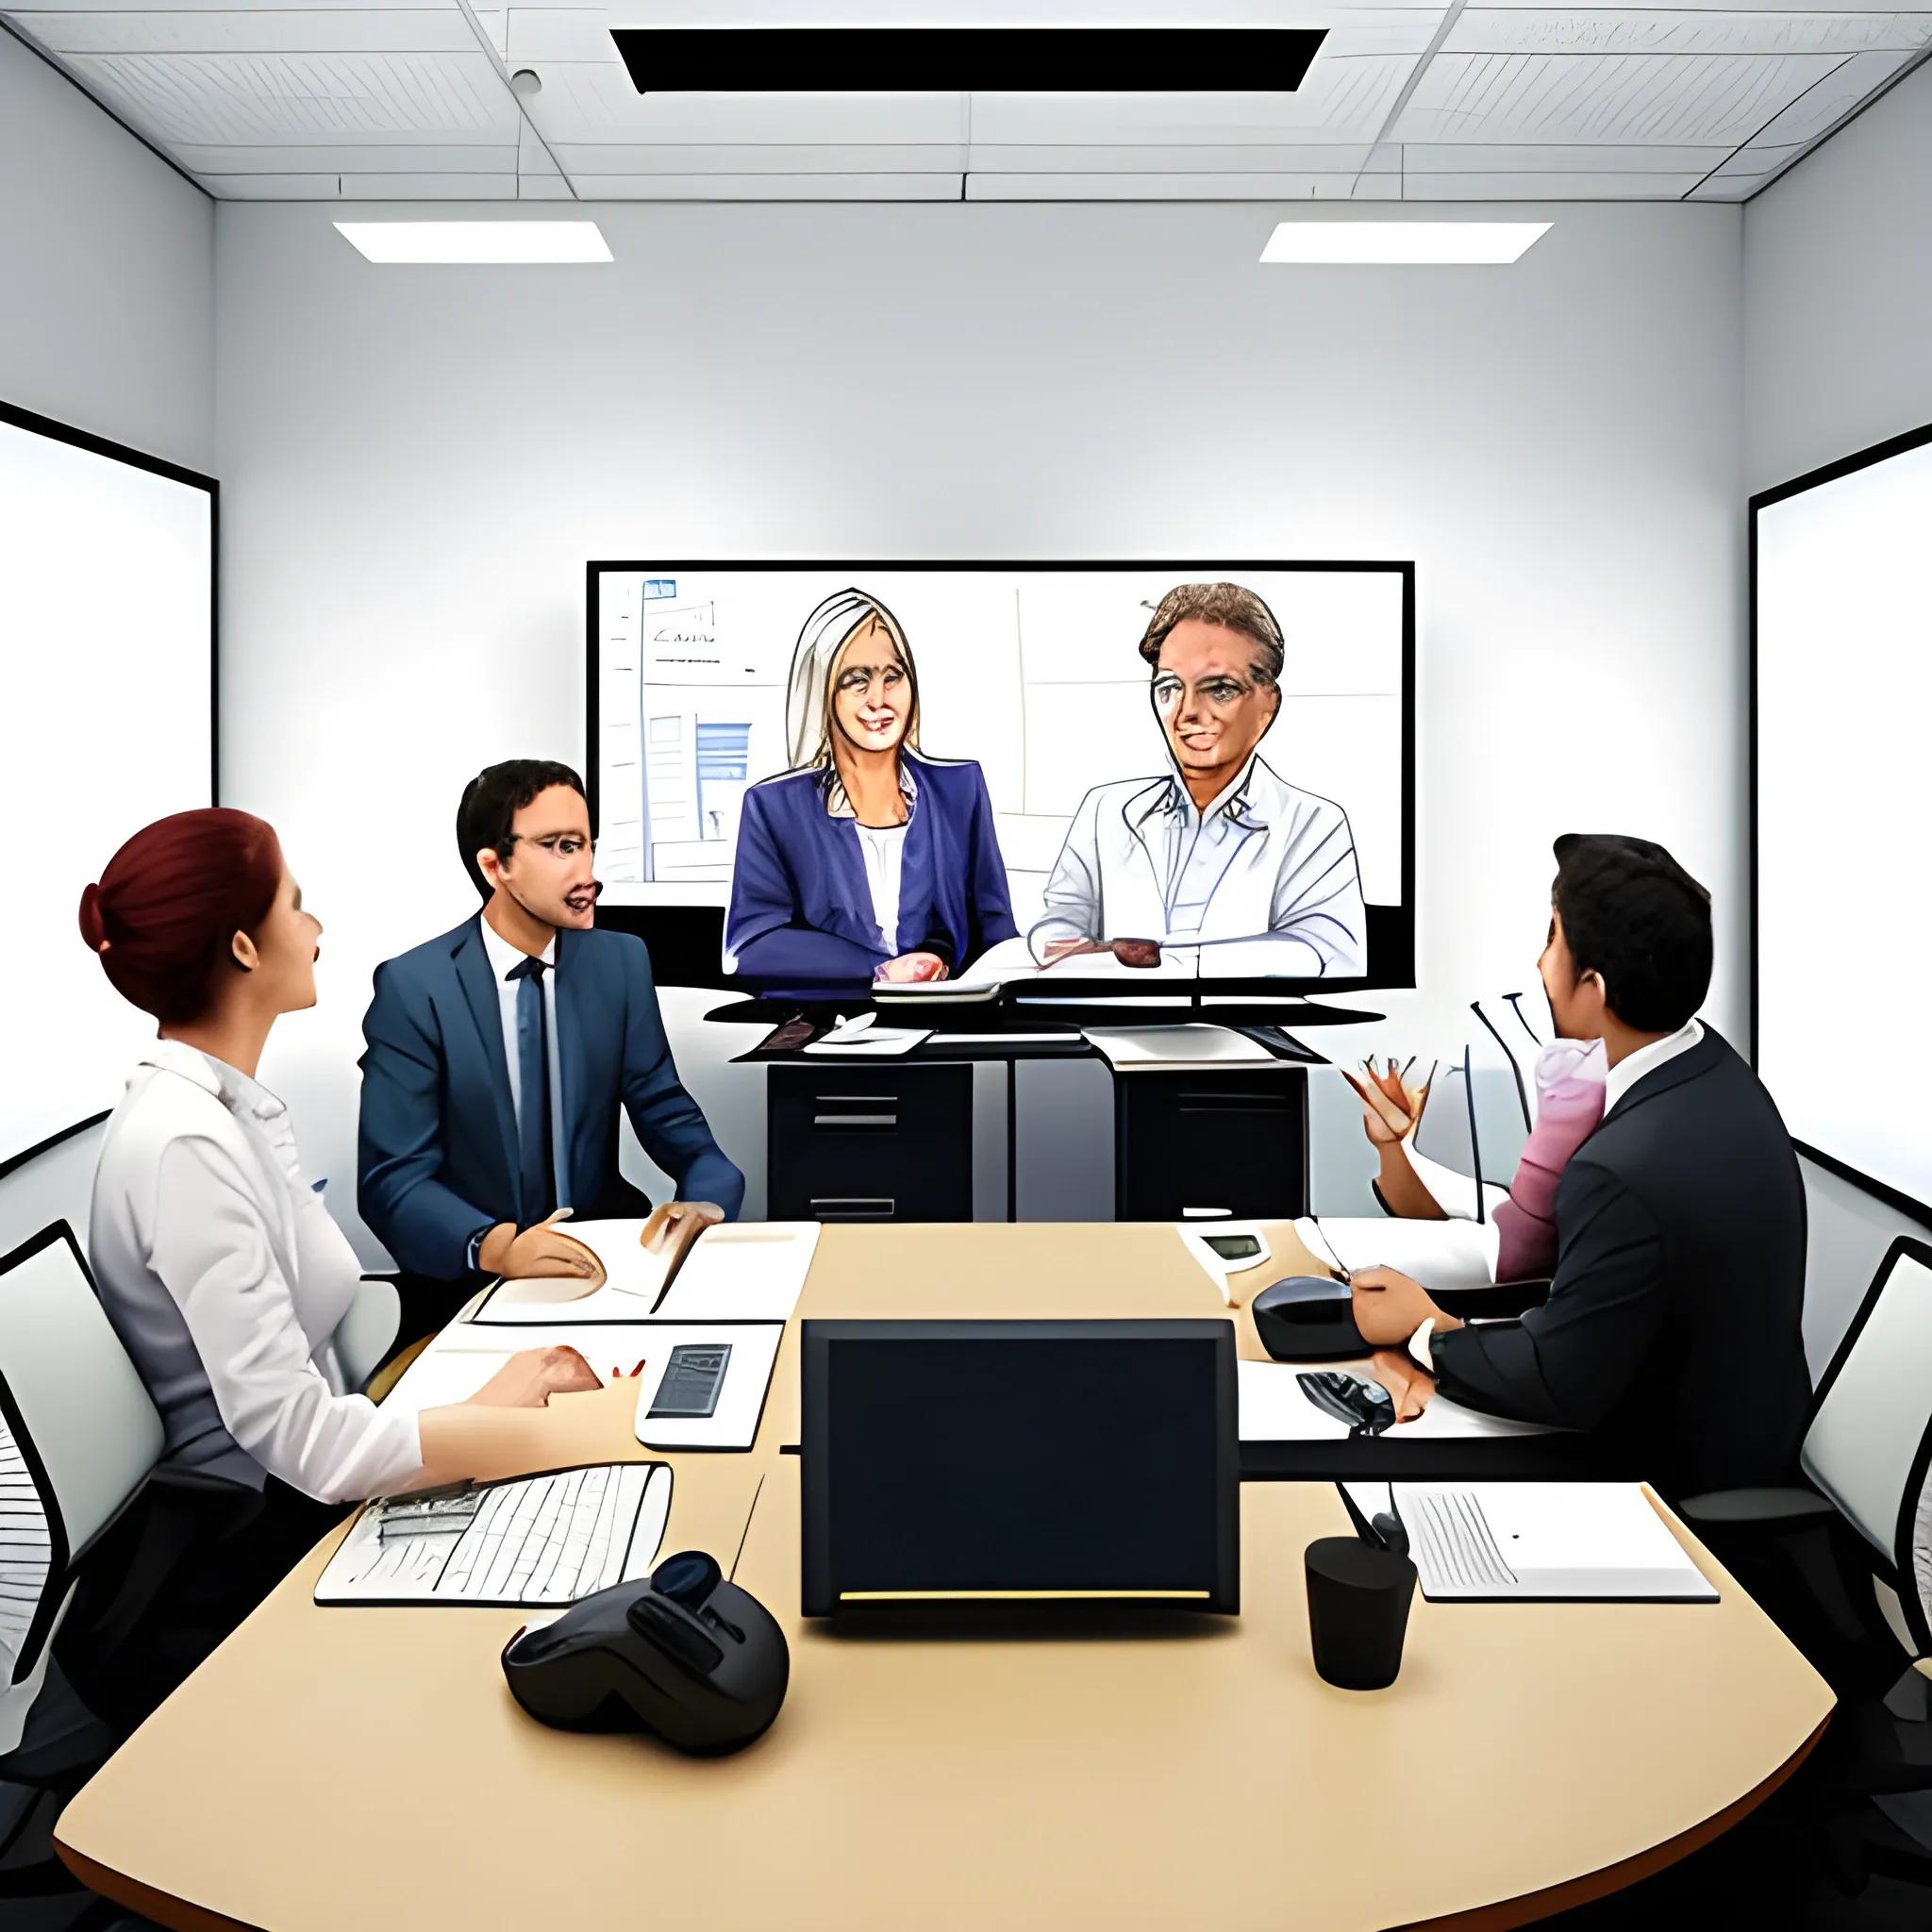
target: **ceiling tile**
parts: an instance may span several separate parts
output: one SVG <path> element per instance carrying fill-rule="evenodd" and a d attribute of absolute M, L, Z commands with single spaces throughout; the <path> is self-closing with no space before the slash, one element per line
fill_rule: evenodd
<path fill-rule="evenodd" d="M 512 140 L 519 122 L 514 97 L 487 55 L 477 50 L 466 54 L 363 56 L 346 55 L 276 55 L 84 56 L 70 62 L 84 80 L 126 108 L 141 128 L 167 142 L 259 142 L 285 135 L 311 140 L 332 135 L 440 132 L 456 136 L 491 131 Z"/>
<path fill-rule="evenodd" d="M 1840 56 L 1821 55 L 1733 58 L 1676 55 L 1543 56 L 1441 53 L 1434 58 L 1391 134 L 1401 141 L 1433 142 L 1528 140 L 1633 142 L 1741 142 L 1841 62 Z"/>
<path fill-rule="evenodd" d="M 1486 8 L 1463 11 L 1442 43 L 1447 53 L 1695 53 L 1745 55 L 1816 52 L 1849 54 L 1871 48 L 1915 49 L 1932 42 L 1932 12 L 1854 14 L 1655 10 L 1632 8 Z"/>
<path fill-rule="evenodd" d="M 373 9 L 358 8 L 284 9 L 258 7 L 214 9 L 109 12 L 88 9 L 8 12 L 8 16 L 42 44 L 64 55 L 322 52 L 381 54 L 399 52 L 477 51 L 475 36 L 455 6 L 433 9 L 420 7 Z"/>

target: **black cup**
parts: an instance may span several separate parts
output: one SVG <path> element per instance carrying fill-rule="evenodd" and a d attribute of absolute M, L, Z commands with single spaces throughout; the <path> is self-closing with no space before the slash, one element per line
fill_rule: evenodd
<path fill-rule="evenodd" d="M 1407 1621 L 1418 1574 L 1409 1558 L 1351 1536 L 1317 1540 L 1304 1553 L 1312 1654 L 1318 1674 L 1332 1685 L 1352 1690 L 1379 1690 L 1394 1682 L 1400 1669 Z"/>

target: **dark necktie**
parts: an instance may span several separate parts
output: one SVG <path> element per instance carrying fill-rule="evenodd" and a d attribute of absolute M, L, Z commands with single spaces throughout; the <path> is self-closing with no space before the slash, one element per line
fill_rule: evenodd
<path fill-rule="evenodd" d="M 522 1224 L 526 1226 L 545 1219 L 555 1208 L 549 1094 L 545 1004 L 542 986 L 546 964 L 537 958 L 525 958 L 506 977 L 518 982 L 516 1007 L 520 1089 L 519 1127 Z"/>

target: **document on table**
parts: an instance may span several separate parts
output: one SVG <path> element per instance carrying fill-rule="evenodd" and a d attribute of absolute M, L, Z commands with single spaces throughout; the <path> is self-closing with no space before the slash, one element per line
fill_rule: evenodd
<path fill-rule="evenodd" d="M 605 1281 L 593 1290 L 578 1278 L 541 1277 L 499 1281 L 473 1321 L 490 1324 L 569 1321 L 600 1322 L 638 1319 L 649 1314 L 675 1271 L 666 1254 L 643 1248 L 641 1239 L 644 1220 L 631 1219 L 561 1223 L 555 1231 L 590 1250 L 604 1270 Z"/>
<path fill-rule="evenodd" d="M 386 1401 L 418 1410 L 468 1400 L 520 1350 L 565 1345 L 578 1349 L 600 1378 L 636 1374 L 640 1377 L 635 1434 L 648 1447 L 742 1451 L 753 1446 L 783 1332 L 782 1322 L 689 1324 L 659 1321 L 646 1323 L 496 1326 L 458 1324 L 439 1335 L 398 1381 Z M 684 1366 L 719 1352 L 723 1354 L 705 1412 L 650 1413 L 678 1405 L 659 1402 L 675 1357 Z"/>
<path fill-rule="evenodd" d="M 1108 1059 L 1114 1072 L 1207 1071 L 1226 1068 L 1268 1068 L 1276 1064 L 1275 1057 L 1258 1042 L 1224 1027 L 1201 1023 L 1161 1026 L 1085 1029 L 1084 1038 Z"/>
<path fill-rule="evenodd" d="M 613 1584 L 647 1575 L 662 1541 L 672 1493 L 672 1470 L 662 1462 L 593 1465 L 497 1483 L 461 1486 L 419 1496 L 375 1500 L 364 1506 L 313 1591 L 317 1605 L 566 1605 Z"/>
<path fill-rule="evenodd" d="M 1447 1292 L 1491 1286 L 1494 1282 L 1498 1236 L 1493 1222 L 1406 1219 L 1384 1216 L 1324 1217 L 1297 1220 L 1294 1229 L 1313 1255 L 1331 1260 L 1343 1272 L 1383 1265 L 1411 1276 L 1432 1291 Z"/>
<path fill-rule="evenodd" d="M 1433 1601 L 1557 1600 L 1717 1601 L 1719 1594 L 1678 1542 L 1640 1483 L 1581 1482 L 1398 1483 L 1391 1485 L 1394 1513 L 1405 1527 L 1424 1596 Z M 1349 1491 L 1365 1516 L 1374 1514 L 1369 1502 L 1382 1486 L 1352 1484 Z"/>
<path fill-rule="evenodd" d="M 1243 1441 L 1345 1441 L 1351 1433 L 1348 1426 L 1314 1406 L 1296 1379 L 1312 1365 L 1241 1360 L 1237 1363 L 1240 1440 Z M 1397 1425 L 1387 1433 L 1396 1441 L 1412 1441 L 1511 1438 L 1554 1433 L 1541 1426 L 1481 1413 L 1437 1393 L 1415 1421 Z M 1366 1363 L 1313 1365 L 1366 1376 Z"/>
<path fill-rule="evenodd" d="M 790 1318 L 808 1274 L 822 1228 L 817 1222 L 746 1222 L 713 1227 L 698 1240 L 656 1310 L 659 1318 L 691 1322 L 784 1321 Z"/>

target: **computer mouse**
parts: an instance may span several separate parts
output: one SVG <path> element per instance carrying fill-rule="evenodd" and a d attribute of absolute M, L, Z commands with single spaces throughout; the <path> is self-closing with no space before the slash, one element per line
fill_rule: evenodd
<path fill-rule="evenodd" d="M 510 1691 L 525 1710 L 547 1725 L 580 1731 L 647 1730 L 688 1755 L 717 1756 L 746 1746 L 770 1725 L 782 1704 L 789 1680 L 789 1649 L 780 1626 L 751 1593 L 724 1579 L 712 1557 L 693 1550 L 667 1557 L 646 1581 L 618 1584 L 582 1599 L 552 1623 L 518 1630 L 501 1655 Z"/>
<path fill-rule="evenodd" d="M 1352 1320 L 1352 1291 L 1347 1283 L 1322 1276 L 1293 1276 L 1274 1283 L 1256 1295 L 1250 1304 L 1259 1340 L 1274 1358 L 1287 1361 L 1316 1362 L 1363 1358 L 1374 1352 Z"/>

